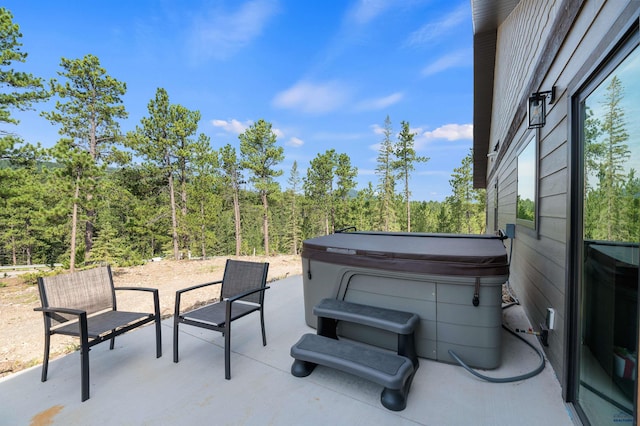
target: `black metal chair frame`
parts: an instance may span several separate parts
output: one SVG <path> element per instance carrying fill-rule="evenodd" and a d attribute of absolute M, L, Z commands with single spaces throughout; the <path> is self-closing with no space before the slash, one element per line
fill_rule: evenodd
<path fill-rule="evenodd" d="M 266 285 L 269 264 L 228 259 L 226 263 L 223 279 L 217 281 L 199 284 L 176 291 L 173 339 L 173 360 L 176 364 L 179 360 L 178 350 L 179 324 L 181 323 L 211 330 L 222 332 L 225 338 L 225 379 L 231 380 L 230 367 L 231 323 L 236 320 L 259 310 L 260 317 L 263 347 L 267 345 L 264 321 L 264 300 L 265 290 L 271 288 Z M 220 300 L 192 310 L 180 312 L 182 295 L 190 291 L 214 285 L 221 285 L 220 294 Z M 254 268 L 259 281 L 252 289 L 236 294 L 228 294 L 229 290 L 225 286 L 225 282 L 233 278 L 228 275 L 237 268 Z"/>
<path fill-rule="evenodd" d="M 38 284 L 42 307 L 33 309 L 43 313 L 45 331 L 44 354 L 41 379 L 42 383 L 47 380 L 51 335 L 58 334 L 71 336 L 80 338 L 81 356 L 81 399 L 84 403 L 89 398 L 89 350 L 93 346 L 110 339 L 110 350 L 114 349 L 115 337 L 151 322 L 155 322 L 156 344 L 156 358 L 161 357 L 162 353 L 159 295 L 157 289 L 138 287 L 114 287 L 110 265 L 99 268 L 50 277 L 38 277 Z M 116 290 L 149 292 L 153 294 L 154 313 L 118 311 L 116 301 Z M 85 290 L 85 294 L 100 293 L 95 300 L 83 300 L 78 297 L 78 288 Z M 65 306 L 50 306 L 50 298 L 56 303 Z M 57 294 L 47 294 L 53 292 Z"/>

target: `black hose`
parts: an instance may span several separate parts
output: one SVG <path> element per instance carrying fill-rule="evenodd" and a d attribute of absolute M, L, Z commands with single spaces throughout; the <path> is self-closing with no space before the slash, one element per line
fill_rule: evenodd
<path fill-rule="evenodd" d="M 531 347 L 540 356 L 540 365 L 532 371 L 519 376 L 500 378 L 486 376 L 474 370 L 465 363 L 450 349 L 448 351 L 449 355 L 457 361 L 460 366 L 475 376 L 483 380 L 493 383 L 506 383 L 525 380 L 535 376 L 544 370 L 545 366 L 545 360 L 544 355 L 541 351 L 528 341 L 507 327 L 503 323 L 502 327 L 506 330 Z"/>
<path fill-rule="evenodd" d="M 510 333 L 528 345 L 537 353 L 540 358 L 540 363 L 538 367 L 530 372 L 519 376 L 500 378 L 486 376 L 474 370 L 470 367 L 451 349 L 448 350 L 449 355 L 461 366 L 470 373 L 483 380 L 493 383 L 507 383 L 525 380 L 535 376 L 544 370 L 545 366 L 545 358 L 543 352 L 518 334 L 503 324 L 502 327 Z M 509 281 L 507 281 L 507 289 L 514 302 L 508 304 L 502 307 L 503 310 L 512 306 L 520 304 L 519 300 L 511 294 Z M 510 242 L 509 264 L 511 263 L 513 244 L 512 238 Z M 508 238 L 501 229 L 500 232 L 500 238 L 504 239 Z"/>

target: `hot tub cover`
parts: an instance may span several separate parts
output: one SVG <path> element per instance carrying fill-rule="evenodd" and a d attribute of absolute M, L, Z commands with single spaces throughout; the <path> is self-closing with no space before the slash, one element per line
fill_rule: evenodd
<path fill-rule="evenodd" d="M 376 232 L 358 232 L 336 233 L 303 241 L 302 258 L 337 264 L 407 272 L 438 274 L 443 275 L 480 277 L 485 276 L 508 275 L 509 265 L 505 247 L 500 237 L 488 235 L 443 234 Z"/>

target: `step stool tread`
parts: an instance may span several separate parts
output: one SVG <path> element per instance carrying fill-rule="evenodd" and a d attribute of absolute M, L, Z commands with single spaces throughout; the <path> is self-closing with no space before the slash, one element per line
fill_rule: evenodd
<path fill-rule="evenodd" d="M 305 334 L 291 349 L 291 356 L 296 359 L 323 365 L 362 377 L 391 389 L 401 389 L 414 370 L 413 364 L 409 358 L 361 344 L 343 340 L 338 340 L 314 334 Z"/>
<path fill-rule="evenodd" d="M 419 322 L 419 316 L 413 313 L 348 302 L 348 301 L 326 298 L 313 308 L 314 315 L 321 317 L 347 321 L 361 324 L 377 328 L 404 335 L 413 333 Z"/>

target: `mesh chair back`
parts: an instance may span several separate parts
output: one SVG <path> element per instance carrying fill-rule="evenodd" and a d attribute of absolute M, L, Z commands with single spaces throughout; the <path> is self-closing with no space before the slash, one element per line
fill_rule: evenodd
<path fill-rule="evenodd" d="M 243 261 L 228 259 L 225 268 L 220 296 L 224 299 L 252 290 L 265 287 L 267 279 L 268 263 L 263 263 Z M 253 294 L 241 299 L 245 301 L 262 304 L 264 299 L 264 291 Z"/>
<path fill-rule="evenodd" d="M 103 267 L 50 277 L 43 277 L 38 279 L 41 302 L 43 307 L 70 308 L 84 310 L 89 314 L 108 309 L 113 309 L 114 301 L 114 291 L 110 266 Z M 53 325 L 77 318 L 73 315 L 66 316 L 61 314 L 51 317 Z"/>

